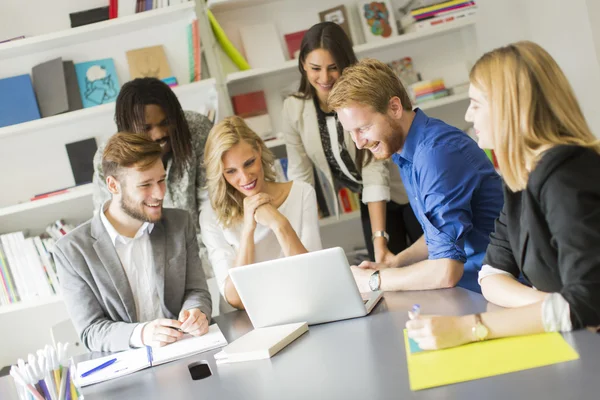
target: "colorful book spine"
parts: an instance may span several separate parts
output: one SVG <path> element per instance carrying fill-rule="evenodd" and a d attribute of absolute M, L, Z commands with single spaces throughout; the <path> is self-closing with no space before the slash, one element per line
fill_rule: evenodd
<path fill-rule="evenodd" d="M 443 15 L 444 14 L 475 6 L 475 1 L 470 1 L 459 4 L 447 7 L 441 8 L 437 10 L 425 13 L 414 15 L 414 19 L 418 21 Z"/>
<path fill-rule="evenodd" d="M 410 14 L 414 16 L 435 11 L 441 9 L 453 6 L 458 5 L 465 2 L 465 0 L 450 0 L 452 1 L 447 1 L 439 3 L 434 4 L 429 6 L 422 7 L 411 10 Z"/>
<path fill-rule="evenodd" d="M 198 21 L 194 20 L 192 23 L 193 45 L 194 71 L 194 81 L 199 81 L 201 78 L 201 48 L 199 31 L 198 26 Z"/>
<path fill-rule="evenodd" d="M 8 291 L 10 302 L 13 303 L 18 302 L 20 299 L 10 268 L 8 261 L 3 249 L 2 244 L 0 244 L 0 272 L 1 272 Z"/>

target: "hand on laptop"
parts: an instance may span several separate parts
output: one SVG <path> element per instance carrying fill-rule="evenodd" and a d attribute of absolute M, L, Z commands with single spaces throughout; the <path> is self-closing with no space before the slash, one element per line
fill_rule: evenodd
<path fill-rule="evenodd" d="M 183 333 L 177 330 L 182 326 L 180 321 L 162 318 L 151 321 L 146 324 L 142 330 L 142 343 L 147 346 L 156 346 L 161 347 L 176 341 L 182 337 Z"/>
<path fill-rule="evenodd" d="M 358 268 L 374 270 L 372 272 L 376 270 L 382 270 L 380 269 L 391 268 L 389 267 L 391 266 L 386 263 L 378 262 L 367 261 L 363 261 L 358 266 Z"/>
<path fill-rule="evenodd" d="M 181 323 L 181 330 L 194 336 L 200 336 L 208 332 L 209 327 L 207 318 L 205 314 L 201 312 L 200 308 L 193 308 L 195 309 L 183 310 L 181 311 L 178 318 Z"/>
<path fill-rule="evenodd" d="M 361 293 L 367 293 L 371 291 L 369 284 L 369 280 L 371 275 L 375 272 L 375 269 L 371 269 L 354 266 L 350 267 L 357 285 Z"/>

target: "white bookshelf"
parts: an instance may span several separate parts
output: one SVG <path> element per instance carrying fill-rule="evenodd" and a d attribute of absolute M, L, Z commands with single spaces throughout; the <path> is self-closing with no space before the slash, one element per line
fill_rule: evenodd
<path fill-rule="evenodd" d="M 69 192 L 53 195 L 49 197 L 33 201 L 31 201 L 6 207 L 0 209 L 0 218 L 14 215 L 16 214 L 30 212 L 40 208 L 50 207 L 54 205 L 74 200 L 91 197 L 93 190 L 93 184 L 87 184 L 67 190 Z"/>
<path fill-rule="evenodd" d="M 41 35 L 0 44 L 0 59 L 28 54 L 72 45 L 97 40 L 100 35 L 104 38 L 123 35 L 148 28 L 170 23 L 178 20 L 187 15 L 191 18 L 195 5 L 193 1 L 188 3 L 143 12 L 132 15 L 61 31 L 49 34 Z"/>
<path fill-rule="evenodd" d="M 53 296 L 41 297 L 34 299 L 21 301 L 7 305 L 0 306 L 0 315 L 5 315 L 17 312 L 31 309 L 47 305 L 50 305 L 62 302 L 62 296 L 58 295 L 51 295 Z"/>
<path fill-rule="evenodd" d="M 216 12 L 220 12 L 232 10 L 242 8 L 255 6 L 270 3 L 282 0 L 207 0 L 207 6 L 211 11 Z"/>
<path fill-rule="evenodd" d="M 431 110 L 440 107 L 457 103 L 463 102 L 469 100 L 469 96 L 467 92 L 451 95 L 438 99 L 432 100 L 414 105 L 422 110 Z"/>
<path fill-rule="evenodd" d="M 355 211 L 339 215 L 339 217 L 333 216 L 327 217 L 319 220 L 319 224 L 321 228 L 327 227 L 336 224 L 355 220 L 360 219 L 360 211 Z M 362 237 L 362 231 L 361 234 Z"/>
<path fill-rule="evenodd" d="M 98 117 L 113 118 L 115 106 L 114 102 L 93 107 L 86 108 L 53 116 L 30 121 L 5 127 L 0 127 L 0 138 L 27 132 L 34 132 L 43 133 L 45 130 L 55 126 L 75 124 L 81 123 L 88 119 Z M 199 92 L 204 90 L 208 90 L 216 84 L 216 80 L 212 78 L 186 84 L 179 85 L 173 88 L 174 93 L 180 98 L 187 97 L 194 94 L 195 91 Z"/>
<path fill-rule="evenodd" d="M 470 17 L 454 23 L 450 23 L 418 32 L 409 33 L 400 35 L 384 40 L 378 42 L 355 45 L 354 48 L 357 57 L 362 58 L 366 56 L 370 56 L 374 53 L 396 47 L 406 43 L 417 41 L 430 38 L 441 35 L 474 25 L 476 21 L 476 17 Z M 227 84 L 235 84 L 259 78 L 266 78 L 277 75 L 294 71 L 297 72 L 298 64 L 298 60 L 289 60 L 282 64 L 269 68 L 260 68 L 234 72 L 227 75 Z"/>

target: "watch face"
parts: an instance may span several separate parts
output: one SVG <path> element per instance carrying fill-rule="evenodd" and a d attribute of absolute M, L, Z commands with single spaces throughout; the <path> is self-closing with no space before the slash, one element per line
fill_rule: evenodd
<path fill-rule="evenodd" d="M 375 291 L 379 289 L 379 279 L 378 272 L 376 272 L 372 274 L 369 279 L 369 286 L 372 291 Z"/>
<path fill-rule="evenodd" d="M 486 339 L 489 333 L 488 329 L 483 324 L 479 323 L 478 323 L 475 328 L 475 336 L 476 336 L 478 340 L 482 340 Z"/>

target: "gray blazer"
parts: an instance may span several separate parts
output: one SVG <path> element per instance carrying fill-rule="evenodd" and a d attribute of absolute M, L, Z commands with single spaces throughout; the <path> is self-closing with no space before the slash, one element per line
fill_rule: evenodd
<path fill-rule="evenodd" d="M 129 283 L 110 237 L 97 213 L 92 219 L 79 226 L 56 243 L 54 255 L 63 296 L 70 316 L 83 343 L 90 351 L 119 351 L 129 349 L 130 336 L 138 321 L 135 304 Z M 161 221 L 156 223 L 150 235 L 155 267 L 155 279 L 163 313 L 168 318 L 176 320 L 181 309 L 200 308 L 210 321 L 212 305 L 211 298 L 199 257 L 195 227 L 188 211 L 164 208 Z"/>

